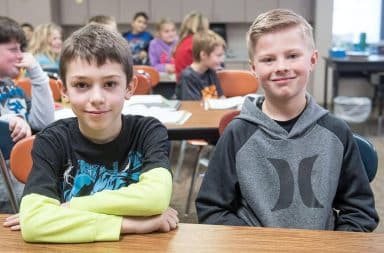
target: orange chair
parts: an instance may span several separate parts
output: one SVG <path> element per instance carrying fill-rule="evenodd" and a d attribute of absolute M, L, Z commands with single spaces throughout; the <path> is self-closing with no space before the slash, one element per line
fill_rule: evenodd
<path fill-rule="evenodd" d="M 16 80 L 15 79 L 15 84 L 21 88 L 26 94 L 29 97 L 31 97 L 31 88 L 32 84 L 30 79 L 28 78 L 20 78 Z"/>
<path fill-rule="evenodd" d="M 30 172 L 32 168 L 32 159 L 31 152 L 34 140 L 35 140 L 35 136 L 30 136 L 19 141 L 14 145 L 10 155 L 10 168 L 13 174 L 17 180 L 25 184 L 27 180 Z"/>
<path fill-rule="evenodd" d="M 55 102 L 61 102 L 61 96 L 60 85 L 58 81 L 58 80 L 51 78 L 49 80 L 49 84 L 51 89 L 53 98 Z"/>
<path fill-rule="evenodd" d="M 220 136 L 222 135 L 226 127 L 233 119 L 234 118 L 240 114 L 240 111 L 231 111 L 233 112 L 229 112 L 222 116 L 219 123 L 219 132 Z"/>
<path fill-rule="evenodd" d="M 153 67 L 145 65 L 134 65 L 134 70 L 139 73 L 141 74 L 143 73 L 147 73 L 150 77 L 150 81 L 152 88 L 156 86 L 160 81 L 160 75 L 158 71 Z"/>
<path fill-rule="evenodd" d="M 22 78 L 15 80 L 15 84 L 21 88 L 23 89 L 27 96 L 31 97 L 32 95 L 31 89 L 32 85 L 31 80 L 28 78 Z M 57 80 L 50 78 L 49 81 L 50 88 L 52 92 L 52 94 L 54 101 L 59 102 L 61 101 L 61 97 L 60 86 Z"/>
<path fill-rule="evenodd" d="M 253 75 L 250 71 L 242 70 L 224 70 L 216 72 L 220 82 L 223 93 L 225 97 L 242 96 L 252 93 L 256 92 L 259 86 L 259 82 L 255 75 Z"/>
<path fill-rule="evenodd" d="M 151 93 L 152 91 L 151 81 L 149 77 L 149 76 L 144 73 L 136 73 L 135 75 L 137 79 L 137 84 L 136 88 L 134 92 L 134 95 L 146 95 Z"/>

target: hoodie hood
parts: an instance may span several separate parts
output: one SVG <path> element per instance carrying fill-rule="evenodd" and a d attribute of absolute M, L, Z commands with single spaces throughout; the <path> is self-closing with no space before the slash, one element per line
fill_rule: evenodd
<path fill-rule="evenodd" d="M 315 101 L 312 96 L 306 93 L 307 104 L 304 110 L 292 129 L 289 133 L 282 127 L 272 119 L 262 112 L 257 105 L 257 103 L 264 100 L 264 96 L 258 97 L 246 97 L 245 101 L 244 101 L 240 115 L 237 118 L 256 124 L 263 131 L 272 137 L 278 139 L 289 139 L 296 138 L 301 136 L 312 127 L 314 126 L 317 121 L 322 117 L 328 113 L 328 111 L 317 105 Z"/>

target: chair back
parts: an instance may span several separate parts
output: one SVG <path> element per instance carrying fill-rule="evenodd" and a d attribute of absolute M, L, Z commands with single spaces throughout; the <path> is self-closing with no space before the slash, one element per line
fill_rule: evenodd
<path fill-rule="evenodd" d="M 31 92 L 31 88 L 32 84 L 30 79 L 28 78 L 20 78 L 16 80 L 15 79 L 15 84 L 21 88 L 25 93 L 28 97 L 31 97 L 32 93 Z"/>
<path fill-rule="evenodd" d="M 240 96 L 244 96 L 248 94 L 255 93 L 259 87 L 259 83 L 257 78 L 250 71 L 242 70 L 223 70 L 217 72 L 217 74 L 224 96 L 229 97 Z"/>
<path fill-rule="evenodd" d="M 135 75 L 137 79 L 137 84 L 136 88 L 134 92 L 134 95 L 146 95 L 151 94 L 152 90 L 152 86 L 151 85 L 149 76 L 144 73 L 145 74 L 137 73 Z"/>
<path fill-rule="evenodd" d="M 50 90 L 51 88 L 53 98 L 55 102 L 60 102 L 61 100 L 61 96 L 60 85 L 56 79 L 50 78 L 49 80 Z"/>
<path fill-rule="evenodd" d="M 156 86 L 160 81 L 160 75 L 158 71 L 153 67 L 145 65 L 135 65 L 133 66 L 135 71 L 142 74 L 142 73 L 146 73 L 149 75 L 150 79 L 150 81 L 152 88 Z"/>
<path fill-rule="evenodd" d="M 17 142 L 14 146 L 11 152 L 10 157 L 10 168 L 13 174 L 17 180 L 25 184 L 32 168 L 32 159 L 31 152 L 35 138 L 34 134 L 33 136 L 27 137 Z"/>
<path fill-rule="evenodd" d="M 355 133 L 354 132 L 353 136 L 358 146 L 359 150 L 369 181 L 370 182 L 374 179 L 377 171 L 378 163 L 378 157 L 377 152 L 374 146 L 371 142 L 359 135 Z"/>
<path fill-rule="evenodd" d="M 237 111 L 232 111 L 225 114 L 221 117 L 219 124 L 219 134 L 222 135 L 226 127 L 233 119 L 235 117 L 240 114 L 240 111 L 236 110 Z"/>

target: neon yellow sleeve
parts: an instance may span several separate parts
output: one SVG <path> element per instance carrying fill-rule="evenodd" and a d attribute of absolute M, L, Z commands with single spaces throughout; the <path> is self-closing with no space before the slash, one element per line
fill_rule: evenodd
<path fill-rule="evenodd" d="M 99 241 L 115 241 L 119 240 L 122 220 L 122 217 L 95 213 L 62 207 L 58 200 L 37 194 L 29 194 L 22 198 L 20 209 L 20 220 L 22 236 L 25 241 L 30 242 L 44 242 L 67 243 L 75 243 Z"/>
<path fill-rule="evenodd" d="M 170 172 L 164 168 L 155 168 L 142 174 L 139 179 L 138 183 L 131 184 L 127 187 L 123 187 L 117 190 L 105 190 L 90 196 L 75 197 L 70 200 L 70 208 L 89 211 L 99 213 L 123 216 L 150 216 L 160 214 L 166 210 L 170 202 L 172 191 L 172 178 Z"/>

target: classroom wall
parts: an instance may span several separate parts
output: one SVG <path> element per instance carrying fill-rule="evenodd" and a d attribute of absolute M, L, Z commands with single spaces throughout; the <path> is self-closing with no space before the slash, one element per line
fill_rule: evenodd
<path fill-rule="evenodd" d="M 84 11 L 84 6 L 90 6 L 95 3 L 102 4 L 103 0 L 32 0 L 0 0 L 0 15 L 7 15 L 21 22 L 30 22 L 35 25 L 52 21 L 62 25 L 63 15 L 62 5 L 64 1 L 76 6 L 67 10 L 73 10 L 68 13 L 69 17 L 76 17 L 80 23 L 78 24 L 68 24 L 64 25 L 64 37 L 76 29 L 88 18 L 83 15 L 87 14 L 91 10 Z M 275 4 L 279 5 L 291 3 L 302 8 L 307 8 L 312 5 L 306 3 L 311 1 L 314 6 L 314 13 L 311 11 L 304 11 L 314 26 L 316 44 L 319 50 L 319 61 L 313 75 L 313 81 L 309 84 L 308 89 L 314 96 L 319 103 L 323 103 L 324 77 L 324 62 L 322 58 L 328 54 L 328 50 L 331 46 L 332 30 L 332 22 L 333 0 L 289 0 L 290 2 L 282 0 L 273 0 L 272 2 L 264 0 L 260 2 L 267 6 Z M 227 68 L 238 68 L 249 69 L 245 41 L 245 35 L 250 24 L 250 20 L 247 21 L 227 22 L 227 42 L 230 55 L 227 59 L 226 64 Z M 357 95 L 371 94 L 371 89 L 366 85 L 366 81 L 361 78 L 356 80 L 342 80 L 340 86 L 340 94 Z M 133 3 L 141 5 L 148 5 L 151 0 L 140 1 L 130 0 L 126 3 Z M 129 27 L 127 21 L 119 25 L 120 31 L 126 31 Z M 180 3 L 191 3 L 186 0 L 174 0 L 176 8 Z M 254 0 L 246 0 L 246 4 L 252 4 Z M 123 0 L 112 0 L 111 5 L 116 2 Z M 250 13 L 249 9 L 246 9 L 246 13 Z M 198 2 L 206 2 L 203 0 L 198 0 Z M 112 7 L 105 11 L 111 11 Z M 76 2 L 83 2 L 80 5 Z M 255 10 L 256 13 L 262 10 Z M 331 92 L 331 86 L 328 90 Z M 166 8 L 170 8 L 169 4 Z M 149 29 L 153 30 L 153 26 Z"/>

